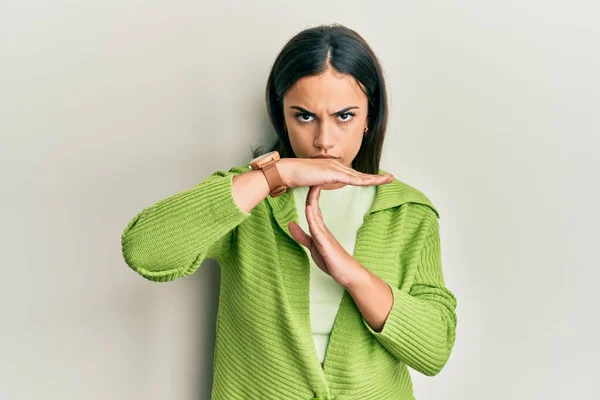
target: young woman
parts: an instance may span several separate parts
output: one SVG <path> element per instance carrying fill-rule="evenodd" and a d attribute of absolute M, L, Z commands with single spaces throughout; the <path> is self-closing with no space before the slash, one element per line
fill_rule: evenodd
<path fill-rule="evenodd" d="M 217 328 L 212 396 L 214 400 L 282 399 L 391 400 L 414 399 L 408 367 L 430 376 L 438 373 L 447 362 L 455 340 L 456 298 L 445 286 L 442 272 L 438 212 L 424 193 L 400 181 L 379 167 L 387 120 L 387 100 L 383 74 L 379 62 L 367 43 L 354 31 L 338 24 L 306 29 L 292 38 L 282 49 L 273 66 L 267 82 L 266 99 L 271 120 L 278 137 L 273 149 L 244 165 L 215 173 L 192 188 L 174 195 L 144 209 L 129 222 L 122 235 L 123 256 L 129 266 L 148 280 L 165 282 L 193 273 L 206 258 L 218 260 L 222 271 Z"/>

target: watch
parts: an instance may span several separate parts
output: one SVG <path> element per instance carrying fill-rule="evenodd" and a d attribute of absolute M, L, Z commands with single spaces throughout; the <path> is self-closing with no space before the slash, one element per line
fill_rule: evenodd
<path fill-rule="evenodd" d="M 275 197 L 279 196 L 286 192 L 287 188 L 284 183 L 282 178 L 276 165 L 277 161 L 281 159 L 278 151 L 272 151 L 257 157 L 250 161 L 250 169 L 255 170 L 262 169 L 270 188 L 270 196 Z"/>

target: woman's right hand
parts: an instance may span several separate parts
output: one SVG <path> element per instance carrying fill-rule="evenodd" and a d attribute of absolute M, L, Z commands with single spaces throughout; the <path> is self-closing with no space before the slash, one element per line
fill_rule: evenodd
<path fill-rule="evenodd" d="M 381 175 L 377 174 L 366 174 L 345 166 L 336 159 L 304 158 L 282 158 L 277 163 L 277 167 L 286 187 L 290 188 L 297 187 L 307 187 L 321 185 L 341 183 L 357 186 L 364 186 L 379 185 L 389 183 L 394 179 L 393 175 L 389 173 Z"/>

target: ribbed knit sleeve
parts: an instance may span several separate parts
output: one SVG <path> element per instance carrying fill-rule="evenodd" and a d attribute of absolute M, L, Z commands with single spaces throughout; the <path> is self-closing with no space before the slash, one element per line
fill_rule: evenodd
<path fill-rule="evenodd" d="M 244 170 L 235 167 L 226 172 L 219 170 L 192 188 L 178 193 L 142 210 L 126 226 L 121 237 L 122 253 L 126 263 L 143 277 L 152 281 L 168 281 L 191 274 L 197 269 L 204 259 L 209 258 L 219 260 L 225 255 L 230 247 L 235 228 L 251 215 L 238 207 L 233 198 L 233 177 Z"/>
<path fill-rule="evenodd" d="M 373 330 L 363 317 L 363 322 L 370 331 L 389 352 L 412 368 L 428 376 L 433 376 L 440 372 L 447 361 L 455 341 L 455 333 L 457 321 L 455 311 L 457 303 L 455 297 L 445 286 L 442 272 L 439 227 L 437 219 L 433 218 L 432 230 L 423 241 L 419 265 L 409 293 L 391 285 L 393 297 L 393 306 L 380 333 Z"/>

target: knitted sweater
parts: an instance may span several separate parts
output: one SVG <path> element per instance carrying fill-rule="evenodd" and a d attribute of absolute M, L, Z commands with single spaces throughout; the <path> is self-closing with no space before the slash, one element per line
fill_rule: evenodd
<path fill-rule="evenodd" d="M 221 265 L 221 281 L 214 360 L 212 400 L 294 399 L 361 400 L 403 400 L 414 399 L 408 367 L 430 376 L 439 373 L 448 360 L 455 339 L 456 317 L 456 298 L 445 285 L 442 272 L 438 212 L 426 196 L 416 189 L 395 179 L 390 183 L 377 186 L 375 199 L 358 233 L 353 257 L 389 285 L 393 295 L 393 304 L 382 330 L 377 332 L 370 327 L 347 291 L 343 295 L 332 330 L 323 369 L 319 363 L 310 329 L 309 302 L 309 263 L 307 254 L 290 234 L 287 223 L 298 218 L 291 190 L 275 198 L 268 196 L 248 213 L 240 209 L 233 199 L 232 180 L 234 175 L 248 171 L 249 165 L 216 172 L 190 189 L 177 193 L 142 210 L 126 225 L 121 238 L 123 257 L 130 268 L 148 280 L 165 282 L 193 273 L 205 259 L 216 259 Z"/>
<path fill-rule="evenodd" d="M 373 202 L 376 190 L 376 186 L 360 186 L 346 185 L 337 189 L 320 191 L 318 204 L 325 224 L 332 233 L 336 239 L 349 254 L 353 254 L 358 229 L 362 226 L 363 220 Z M 309 249 L 302 247 L 307 253 L 310 264 L 310 283 L 309 287 L 310 303 L 309 307 L 311 331 L 316 348 L 319 361 L 323 362 L 337 312 L 344 293 L 344 287 L 337 282 L 329 275 L 321 270 L 313 260 Z M 290 189 L 294 195 L 299 224 L 305 232 L 310 233 L 305 210 L 306 199 L 310 188 L 306 187 L 296 187 Z"/>

